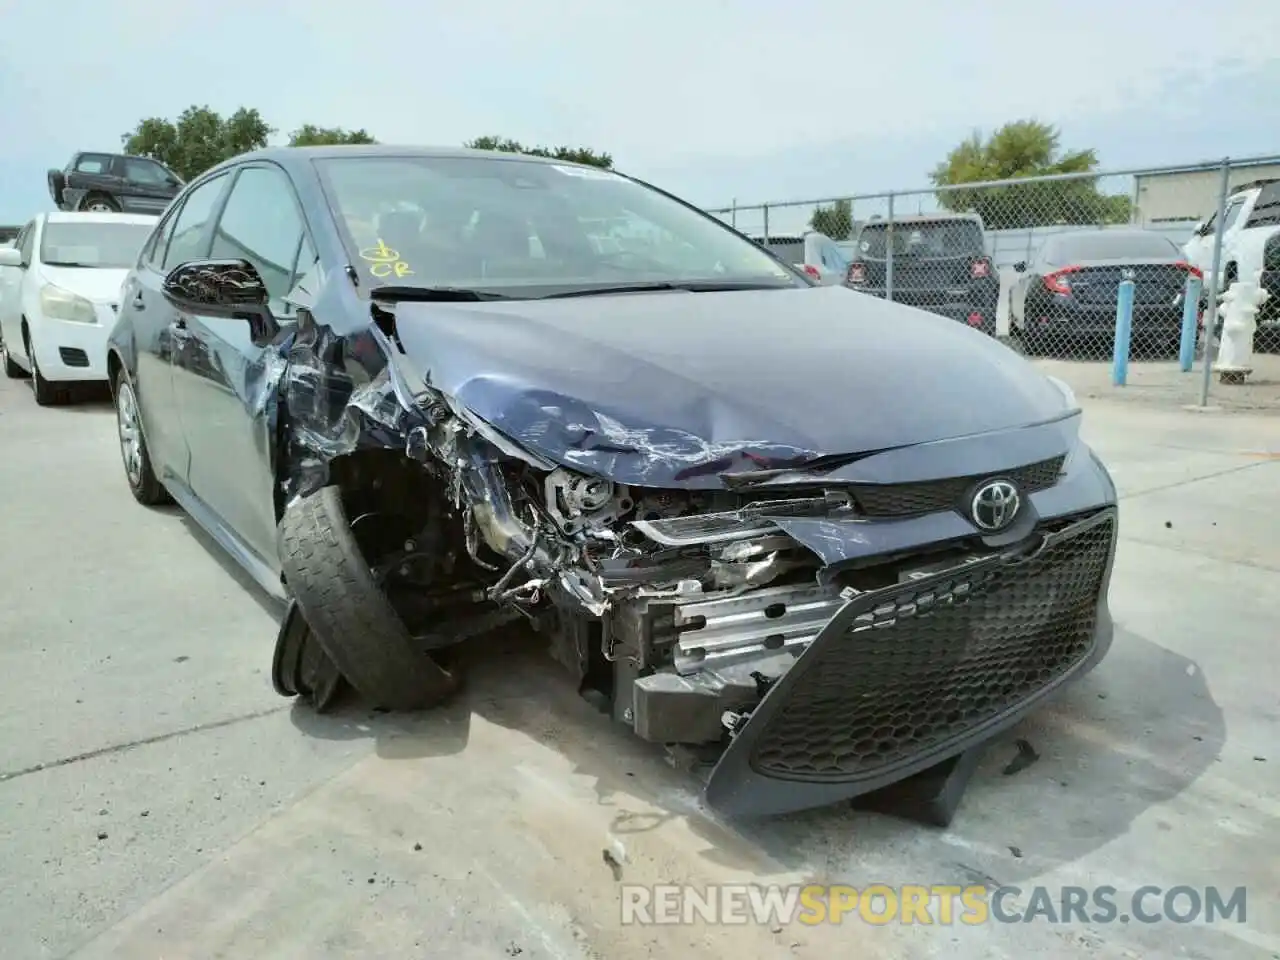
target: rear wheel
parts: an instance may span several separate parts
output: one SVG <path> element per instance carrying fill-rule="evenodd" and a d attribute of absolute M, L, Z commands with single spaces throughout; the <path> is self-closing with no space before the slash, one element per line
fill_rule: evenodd
<path fill-rule="evenodd" d="M 280 560 L 289 589 L 321 648 L 355 690 L 376 706 L 397 710 L 417 710 L 437 705 L 449 697 L 458 687 L 455 677 L 431 658 L 409 631 L 376 582 L 352 532 L 338 486 L 327 486 L 289 506 L 279 526 Z"/>
<path fill-rule="evenodd" d="M 146 506 L 158 505 L 170 502 L 170 495 L 155 475 L 142 431 L 141 420 L 135 391 L 123 369 L 117 373 L 114 391 L 115 395 L 118 430 L 122 460 L 130 490 L 136 500 Z"/>
<path fill-rule="evenodd" d="M 90 194 L 83 203 L 82 210 L 89 212 L 119 212 L 120 208 L 119 204 L 110 196 L 103 194 Z"/>

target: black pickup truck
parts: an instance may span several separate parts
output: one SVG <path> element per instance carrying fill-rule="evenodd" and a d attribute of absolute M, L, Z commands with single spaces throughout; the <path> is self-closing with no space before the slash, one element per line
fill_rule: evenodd
<path fill-rule="evenodd" d="M 50 169 L 47 175 L 50 192 L 58 209 L 69 211 L 109 211 L 154 214 L 162 213 L 184 185 L 184 181 L 158 161 L 146 157 L 94 152 L 79 152 L 74 155 L 63 170 Z"/>

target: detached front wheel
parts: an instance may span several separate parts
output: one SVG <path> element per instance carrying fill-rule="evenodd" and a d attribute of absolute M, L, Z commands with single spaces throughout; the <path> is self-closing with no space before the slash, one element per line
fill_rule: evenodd
<path fill-rule="evenodd" d="M 379 707 L 394 710 L 416 710 L 435 706 L 447 699 L 458 687 L 455 677 L 436 663 L 412 636 L 375 580 L 352 532 L 338 486 L 327 486 L 289 505 L 280 523 L 278 540 L 281 562 L 287 584 L 318 643 L 349 683 L 364 699 Z"/>

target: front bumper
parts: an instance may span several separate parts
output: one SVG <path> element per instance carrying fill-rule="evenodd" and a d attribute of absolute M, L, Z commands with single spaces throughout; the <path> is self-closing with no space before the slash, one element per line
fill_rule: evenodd
<path fill-rule="evenodd" d="M 1026 323 L 1029 331 L 1054 339 L 1097 338 L 1114 337 L 1116 330 L 1116 304 L 1095 306 L 1048 307 L 1028 316 Z M 1182 320 L 1182 308 L 1164 305 L 1135 304 L 1131 320 L 1131 340 L 1155 337 L 1176 337 L 1180 335 Z"/>
<path fill-rule="evenodd" d="M 43 318 L 32 328 L 33 348 L 42 376 L 49 381 L 68 382 L 106 381 L 107 377 L 106 362 L 106 341 L 115 317 L 114 308 L 109 304 L 95 304 L 98 319 L 96 323 L 85 323 Z"/>
<path fill-rule="evenodd" d="M 903 584 L 851 597 L 749 714 L 715 767 L 705 788 L 706 802 L 729 817 L 778 814 L 846 800 L 901 780 L 958 754 L 1015 723 L 1062 683 L 1094 666 L 1105 654 L 1114 634 L 1106 598 L 1115 549 L 1116 511 L 1111 506 L 1073 522 L 1054 525 L 1032 552 L 1012 550 Z"/>
<path fill-rule="evenodd" d="M 637 734 L 655 743 L 708 744 L 729 740 L 705 788 L 708 803 L 729 815 L 771 815 L 852 798 L 921 771 L 984 741 L 1025 715 L 1056 686 L 1098 663 L 1110 648 L 1112 629 L 1107 599 L 1116 534 L 1116 491 L 1103 465 L 1082 445 L 1076 445 L 1054 477 L 1040 475 L 1038 464 L 1005 474 L 1028 494 L 1023 518 L 1006 535 L 982 540 L 963 511 L 945 508 L 955 492 L 943 483 L 941 501 L 925 502 L 917 491 L 910 504 L 863 502 L 887 514 L 907 505 L 920 512 L 899 518 L 830 522 L 819 519 L 776 519 L 774 527 L 815 552 L 823 564 L 815 583 L 772 586 L 735 595 L 664 598 L 644 609 L 628 609 L 618 638 L 672 650 L 671 665 L 633 678 L 623 704 Z M 1000 451 L 974 439 L 951 444 L 975 470 L 1006 456 L 1027 463 L 1054 451 L 1058 428 L 1037 428 L 991 438 Z M 916 458 L 931 458 L 917 446 L 888 468 L 918 476 Z M 886 573 L 868 581 L 844 576 L 850 569 Z"/>

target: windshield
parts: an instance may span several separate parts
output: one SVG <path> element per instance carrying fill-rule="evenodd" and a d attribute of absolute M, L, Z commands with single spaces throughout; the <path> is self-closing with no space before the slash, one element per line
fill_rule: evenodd
<path fill-rule="evenodd" d="M 944 221 L 895 223 L 893 227 L 893 250 L 895 256 L 917 256 L 934 257 L 982 255 L 985 251 L 982 231 L 978 223 L 972 220 L 957 219 Z M 859 236 L 858 249 L 861 255 L 873 258 L 886 257 L 887 224 L 870 224 L 863 227 Z"/>
<path fill-rule="evenodd" d="M 769 287 L 800 287 L 805 283 L 744 238 L 735 235 L 717 221 L 640 184 L 604 170 L 525 161 L 467 157 L 408 157 L 339 158 L 316 160 L 353 260 L 369 286 L 466 287 L 522 298 L 635 284 L 711 282 Z"/>
<path fill-rule="evenodd" d="M 100 268 L 127 268 L 134 265 L 153 228 L 153 223 L 91 221 L 93 222 L 46 222 L 41 236 L 40 261 L 49 265 Z"/>

